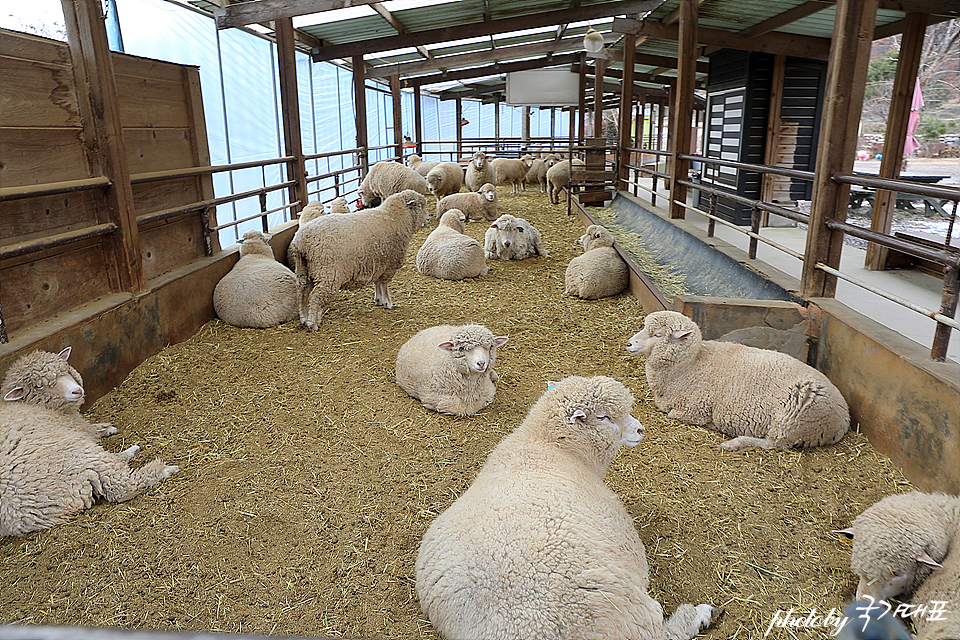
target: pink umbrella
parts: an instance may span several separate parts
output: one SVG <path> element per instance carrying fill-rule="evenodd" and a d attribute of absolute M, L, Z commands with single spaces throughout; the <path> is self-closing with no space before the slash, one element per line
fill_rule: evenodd
<path fill-rule="evenodd" d="M 920 118 L 919 110 L 924 104 L 919 81 L 917 78 L 912 98 L 911 109 L 908 120 L 907 135 L 904 147 L 904 156 L 908 155 L 921 146 L 914 135 L 918 127 Z"/>

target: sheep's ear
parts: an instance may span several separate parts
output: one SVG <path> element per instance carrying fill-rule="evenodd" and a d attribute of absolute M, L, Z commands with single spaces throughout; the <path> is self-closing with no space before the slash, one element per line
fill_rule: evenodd
<path fill-rule="evenodd" d="M 586 420 L 586 413 L 581 409 L 577 409 L 570 415 L 569 420 L 571 424 L 577 424 L 578 422 L 582 422 Z"/>
<path fill-rule="evenodd" d="M 6 394 L 4 396 L 4 401 L 15 401 L 19 400 L 23 398 L 25 394 L 23 386 L 17 386 L 12 389 Z"/>
<path fill-rule="evenodd" d="M 498 229 L 499 228 L 496 223 L 494 223 L 490 225 L 490 228 Z"/>
<path fill-rule="evenodd" d="M 832 530 L 831 533 L 847 540 L 854 540 L 854 534 L 851 528 L 846 529 L 836 530 Z"/>
<path fill-rule="evenodd" d="M 448 351 L 452 351 L 454 346 L 452 342 L 449 341 L 438 344 L 438 348 Z"/>
<path fill-rule="evenodd" d="M 670 337 L 670 342 L 677 342 L 685 339 L 689 337 L 693 332 L 692 330 L 688 330 L 684 331 L 677 330 L 672 333 Z"/>
<path fill-rule="evenodd" d="M 58 357 L 64 360 L 68 359 L 72 351 L 72 348 L 73 347 L 69 346 L 65 348 L 58 354 Z"/>
<path fill-rule="evenodd" d="M 922 551 L 918 556 L 916 560 L 918 562 L 934 569 L 943 569 L 942 565 L 930 557 L 926 551 Z"/>
<path fill-rule="evenodd" d="M 509 338 L 506 336 L 498 336 L 494 338 L 494 345 L 495 347 L 499 347 L 507 343 Z"/>

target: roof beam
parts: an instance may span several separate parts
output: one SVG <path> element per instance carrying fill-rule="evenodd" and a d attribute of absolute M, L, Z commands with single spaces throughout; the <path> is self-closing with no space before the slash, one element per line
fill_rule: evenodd
<path fill-rule="evenodd" d="M 808 1 L 794 8 L 774 16 L 747 29 L 738 32 L 739 35 L 750 38 L 759 36 L 829 8 L 835 5 L 835 1 L 809 0 Z"/>
<path fill-rule="evenodd" d="M 218 29 L 243 26 L 254 23 L 261 23 L 283 18 L 287 18 L 345 8 L 375 4 L 382 0 L 257 0 L 249 2 L 242 2 L 214 10 Z"/>
<path fill-rule="evenodd" d="M 370 5 L 372 9 L 391 25 L 398 33 L 402 34 L 409 33 L 408 29 L 391 13 L 378 1 Z M 427 61 L 433 57 L 429 50 L 422 46 L 417 46 L 416 49 Z"/>
<path fill-rule="evenodd" d="M 609 2 L 572 9 L 565 9 L 511 17 L 474 24 L 462 24 L 395 36 L 371 39 L 322 47 L 312 53 L 313 62 L 317 62 L 421 45 L 452 41 L 556 25 L 565 22 L 574 22 L 649 11 L 658 7 L 665 0 L 625 0 L 620 2 Z"/>
<path fill-rule="evenodd" d="M 826 60 L 829 56 L 831 39 L 819 38 L 791 34 L 769 33 L 757 38 L 748 38 L 736 33 L 701 28 L 697 30 L 698 43 L 726 48 L 786 55 L 803 58 Z M 622 18 L 614 18 L 612 30 L 621 33 L 631 33 L 658 39 L 677 40 L 679 35 L 679 27 L 645 20 L 641 21 Z"/>

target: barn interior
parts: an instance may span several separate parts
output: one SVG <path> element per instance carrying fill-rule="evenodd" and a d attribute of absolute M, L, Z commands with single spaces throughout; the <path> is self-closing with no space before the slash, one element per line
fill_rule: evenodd
<path fill-rule="evenodd" d="M 749 326 L 771 333 L 800 330 L 799 357 L 828 375 L 847 399 L 859 439 L 843 461 L 814 460 L 843 483 L 842 468 L 868 447 L 883 478 L 866 480 L 885 490 L 905 486 L 960 494 L 960 370 L 956 342 L 960 255 L 949 237 L 931 245 L 895 236 L 890 229 L 900 195 L 938 206 L 955 219 L 960 189 L 901 179 L 906 126 L 926 27 L 960 17 L 960 2 L 947 0 L 631 0 L 622 3 L 537 0 L 471 0 L 391 9 L 389 1 L 189 1 L 221 33 L 244 29 L 272 42 L 283 148 L 274 156 L 213 165 L 207 129 L 211 110 L 197 66 L 116 52 L 111 45 L 110 16 L 96 0 L 62 0 L 66 43 L 7 30 L 0 34 L 0 371 L 35 348 L 56 352 L 69 344 L 82 367 L 89 406 L 122 386 L 140 366 L 172 346 L 218 341 L 211 293 L 240 257 L 235 240 L 245 223 L 273 234 L 271 245 L 282 262 L 306 201 L 355 198 L 359 181 L 376 161 L 402 160 L 414 151 L 426 159 L 466 161 L 475 150 L 503 156 L 546 150 L 586 161 L 565 189 L 561 215 L 578 226 L 607 221 L 668 250 L 658 259 L 689 274 L 690 287 L 671 295 L 618 236 L 620 254 L 631 264 L 631 299 L 645 313 L 670 308 L 695 318 L 709 340 Z M 837 298 L 838 282 L 863 285 L 841 267 L 845 236 L 868 242 L 863 268 L 882 277 L 903 265 L 904 255 L 933 269 L 938 304 L 932 309 L 881 290 L 870 294 L 904 309 L 906 319 L 930 337 L 922 344 L 896 330 L 875 304 L 854 308 Z M 854 172 L 859 122 L 871 42 L 897 33 L 902 42 L 881 165 L 875 177 Z M 311 65 L 331 63 L 349 74 L 352 91 L 339 95 L 338 119 L 352 120 L 352 138 L 336 150 L 304 149 L 309 119 L 302 88 L 305 56 Z M 576 101 L 523 103 L 519 135 L 498 119 L 514 85 L 558 77 L 521 75 L 548 71 L 568 75 Z M 431 637 L 429 629 L 387 619 L 380 625 L 342 623 L 281 629 L 288 633 L 366 637 Z M 790 252 L 797 276 L 758 256 L 784 220 L 805 227 L 801 250 Z M 434 141 L 424 125 L 422 93 L 453 103 L 452 122 L 439 127 Z M 869 230 L 846 223 L 852 190 L 875 194 Z M 493 104 L 491 127 L 467 136 L 465 104 Z M 385 133 L 369 131 L 368 106 L 372 94 L 391 106 Z M 814 473 L 795 456 L 750 458 L 760 476 L 766 463 L 801 467 L 803 479 Z M 235 187 L 224 176 L 269 170 L 271 178 L 255 188 Z M 763 627 L 762 613 L 738 616 L 722 637 Z M 548 135 L 530 135 L 530 111 L 550 123 Z M 9 606 L 4 622 L 44 620 Z M 722 240 L 715 226 L 738 229 L 744 244 Z M 151 615 L 148 628 L 196 628 L 183 619 L 166 625 Z M 367 8 L 362 16 L 337 18 L 343 7 Z M 616 326 L 616 306 L 601 321 Z M 28 557 L 30 541 L 10 556 Z M 601 36 L 598 47 L 587 42 L 591 31 Z M 144 626 L 131 616 L 119 626 Z M 616 128 L 603 120 L 615 109 Z M 282 331 L 296 340 L 299 325 Z M 244 631 L 226 623 L 218 631 Z"/>

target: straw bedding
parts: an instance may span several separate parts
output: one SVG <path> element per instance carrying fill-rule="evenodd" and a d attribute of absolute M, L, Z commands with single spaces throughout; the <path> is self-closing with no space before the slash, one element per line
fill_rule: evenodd
<path fill-rule="evenodd" d="M 807 453 L 776 451 L 715 452 L 722 435 L 674 422 L 656 410 L 644 379 L 642 358 L 628 357 L 624 342 L 642 326 L 643 310 L 629 294 L 588 302 L 562 296 L 565 264 L 579 252 L 580 224 L 537 192 L 514 196 L 502 190 L 499 210 L 526 218 L 540 230 L 551 257 L 509 262 L 490 261 L 490 275 L 466 282 L 440 281 L 416 273 L 413 257 L 433 225 L 415 235 L 408 261 L 390 286 L 396 308 L 388 312 L 372 303 L 372 287 L 340 293 L 313 335 L 294 322 L 269 330 L 240 329 L 212 320 L 190 339 L 150 358 L 86 413 L 94 421 L 112 421 L 121 432 L 103 442 L 113 452 L 137 443 L 143 447 L 133 466 L 157 456 L 183 470 L 146 494 L 124 504 L 98 504 L 67 525 L 0 543 L 0 619 L 4 622 L 225 631 L 283 635 L 368 638 L 437 637 L 419 611 L 412 571 L 419 541 L 428 524 L 468 486 L 492 448 L 519 422 L 550 381 L 569 375 L 609 375 L 629 385 L 637 400 L 633 414 L 647 427 L 639 447 L 621 452 L 606 479 L 633 515 L 651 564 L 651 590 L 670 613 L 681 602 L 707 602 L 726 608 L 726 614 L 706 638 L 756 638 L 779 608 L 826 611 L 852 598 L 855 583 L 848 569 L 849 549 L 829 535 L 882 496 L 912 488 L 860 433 L 851 433 L 838 445 Z M 392 366 L 399 346 L 420 329 L 440 323 L 480 323 L 511 340 L 500 350 L 498 391 L 494 403 L 474 417 L 455 418 L 428 411 L 395 385 Z M 826 637 L 826 630 L 774 630 L 781 637 Z M 481 240 L 486 224 L 471 223 L 467 233 Z"/>

